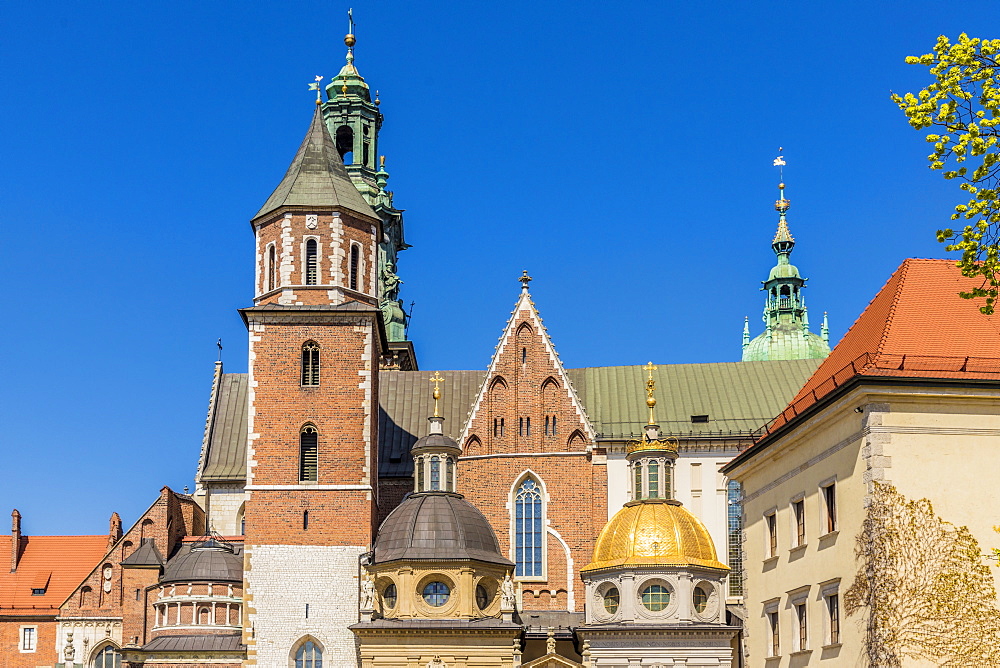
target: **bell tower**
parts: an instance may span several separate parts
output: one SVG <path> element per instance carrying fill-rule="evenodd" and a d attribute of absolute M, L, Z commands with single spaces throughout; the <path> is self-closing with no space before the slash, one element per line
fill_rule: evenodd
<path fill-rule="evenodd" d="M 249 367 L 245 568 L 247 612 L 244 636 L 248 666 L 287 666 L 289 654 L 307 642 L 321 647 L 328 666 L 355 665 L 354 639 L 347 626 L 357 621 L 359 558 L 371 549 L 377 517 L 377 440 L 379 360 L 387 353 L 385 329 L 379 307 L 378 248 L 382 233 L 382 221 L 351 181 L 317 103 L 307 133 L 284 177 L 251 222 L 255 240 L 255 280 L 253 306 L 240 310 L 249 332 Z"/>
<path fill-rule="evenodd" d="M 349 10 L 349 30 L 344 40 L 347 50 L 345 65 L 326 87 L 328 99 L 322 106 L 323 117 L 347 172 L 352 182 L 382 222 L 383 234 L 380 240 L 377 273 L 379 303 L 390 344 L 389 367 L 410 370 L 417 369 L 412 344 L 405 338 L 408 319 L 399 296 L 401 281 L 397 274 L 399 252 L 409 247 L 404 238 L 402 209 L 395 208 L 393 192 L 387 189 L 389 175 L 385 166 L 385 156 L 379 154 L 379 134 L 384 117 L 380 110 L 381 101 L 377 92 L 373 101 L 370 88 L 355 66 L 354 48 L 356 44 L 353 17 Z"/>

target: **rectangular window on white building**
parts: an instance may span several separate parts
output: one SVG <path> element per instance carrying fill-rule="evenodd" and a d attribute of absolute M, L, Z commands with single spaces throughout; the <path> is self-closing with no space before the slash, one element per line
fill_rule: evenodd
<path fill-rule="evenodd" d="M 837 517 L 837 504 L 836 481 L 831 481 L 820 486 L 822 501 L 822 515 L 821 517 L 823 533 L 827 534 L 835 532 L 838 528 Z"/>
<path fill-rule="evenodd" d="M 799 547 L 806 544 L 805 504 L 803 495 L 792 502 L 791 506 L 792 512 L 792 520 L 793 524 L 792 529 L 793 547 Z"/>
<path fill-rule="evenodd" d="M 769 636 L 767 646 L 768 650 L 767 657 L 773 657 L 780 656 L 780 636 L 779 619 L 777 607 L 778 603 L 777 600 L 765 605 L 765 614 L 767 619 Z"/>
<path fill-rule="evenodd" d="M 808 650 L 808 634 L 807 611 L 806 602 L 803 601 L 793 606 L 794 613 L 795 643 L 795 651 L 803 651 Z"/>
<path fill-rule="evenodd" d="M 765 553 L 767 558 L 777 557 L 778 551 L 777 524 L 776 511 L 771 511 L 764 515 L 766 531 L 766 549 Z"/>
<path fill-rule="evenodd" d="M 823 602 L 824 622 L 824 646 L 836 646 L 841 644 L 841 604 L 839 594 L 839 579 L 822 584 L 821 589 Z"/>

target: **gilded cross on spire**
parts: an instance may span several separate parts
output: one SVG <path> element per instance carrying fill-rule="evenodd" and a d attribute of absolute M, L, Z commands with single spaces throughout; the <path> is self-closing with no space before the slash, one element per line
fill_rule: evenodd
<path fill-rule="evenodd" d="M 648 372 L 648 376 L 645 384 L 647 397 L 646 404 L 649 410 L 649 419 L 647 425 L 655 425 L 654 410 L 656 404 L 656 400 L 654 396 L 655 386 L 655 381 L 653 377 L 653 373 L 658 368 L 650 362 L 642 368 Z"/>
<path fill-rule="evenodd" d="M 528 292 L 528 286 L 529 282 L 533 280 L 528 274 L 527 270 L 523 270 L 521 275 L 518 280 L 522 283 L 522 292 Z"/>
<path fill-rule="evenodd" d="M 428 380 L 434 383 L 433 395 L 434 403 L 434 412 L 433 417 L 441 417 L 439 410 L 439 401 L 441 397 L 440 383 L 444 383 L 445 379 L 441 377 L 438 371 L 435 371 L 435 375 Z"/>

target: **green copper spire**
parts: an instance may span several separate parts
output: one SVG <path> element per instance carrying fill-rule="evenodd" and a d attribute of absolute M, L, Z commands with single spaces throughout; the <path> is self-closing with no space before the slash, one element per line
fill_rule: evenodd
<path fill-rule="evenodd" d="M 380 281 L 380 301 L 389 342 L 406 342 L 407 317 L 398 294 L 402 282 L 396 273 L 398 264 L 397 253 L 409 247 L 405 242 L 403 231 L 403 210 L 394 207 L 392 191 L 387 188 L 389 175 L 385 168 L 385 157 L 378 154 L 379 133 L 383 120 L 378 92 L 373 101 L 369 87 L 355 65 L 355 27 L 353 12 L 348 10 L 349 27 L 343 43 L 347 46 L 346 63 L 326 87 L 327 100 L 322 106 L 323 116 L 330 134 L 334 139 L 337 151 L 343 159 L 346 171 L 357 189 L 383 222 L 383 239 L 380 245 L 378 273 Z"/>
<path fill-rule="evenodd" d="M 802 278 L 797 268 L 789 260 L 796 243 L 787 224 L 786 214 L 790 207 L 790 202 L 785 196 L 785 183 L 779 182 L 779 197 L 774 204 L 779 216 L 777 229 L 771 245 L 777 260 L 762 288 L 767 294 L 763 316 L 765 332 L 749 341 L 749 328 L 745 321 L 744 330 L 742 361 L 805 359 L 821 359 L 829 355 L 828 329 L 824 323 L 824 337 L 809 332 L 808 318 L 803 291 L 807 279 Z M 784 157 L 780 155 L 773 163 L 780 168 L 785 165 Z"/>

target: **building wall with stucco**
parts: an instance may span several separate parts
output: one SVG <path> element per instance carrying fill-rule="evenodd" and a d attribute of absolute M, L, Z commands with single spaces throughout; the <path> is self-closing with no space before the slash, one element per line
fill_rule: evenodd
<path fill-rule="evenodd" d="M 997 541 L 992 528 L 997 519 L 982 510 L 1000 503 L 995 481 L 983 471 L 1000 470 L 1000 386 L 936 385 L 932 383 L 879 385 L 873 381 L 843 393 L 774 437 L 754 459 L 735 465 L 730 474 L 743 484 L 746 628 L 749 665 L 787 666 L 854 665 L 865 658 L 865 609 L 850 617 L 845 608 L 845 596 L 861 567 L 856 551 L 863 524 L 877 483 L 892 484 L 907 500 L 929 499 L 938 517 L 957 526 L 968 526 L 985 554 Z M 829 595 L 839 595 L 840 641 L 831 638 Z M 825 485 L 836 488 L 836 529 L 828 532 Z M 806 604 L 807 646 L 799 647 L 796 604 Z M 797 525 L 793 503 L 804 502 L 805 542 L 797 546 Z M 776 658 L 771 656 L 770 611 L 778 614 L 779 648 Z M 771 556 L 767 515 L 776 515 L 777 552 Z M 910 658 L 907 666 L 925 665 Z M 1000 574 L 992 567 L 994 582 Z"/>

